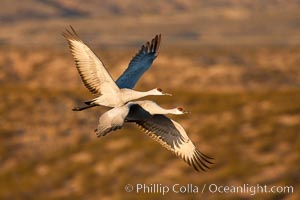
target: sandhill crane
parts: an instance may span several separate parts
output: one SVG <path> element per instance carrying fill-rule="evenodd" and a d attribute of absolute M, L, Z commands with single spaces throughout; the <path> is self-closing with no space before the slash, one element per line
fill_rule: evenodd
<path fill-rule="evenodd" d="M 159 106 L 153 101 L 138 101 L 134 102 L 130 102 L 120 107 L 116 107 L 103 114 L 99 119 L 99 123 L 98 127 L 95 131 L 98 137 L 107 135 L 111 131 L 119 129 L 123 127 L 124 122 L 134 122 L 148 135 L 153 139 L 161 144 L 162 146 L 171 151 L 181 158 L 197 171 L 209 169 L 208 165 L 213 163 L 211 162 L 212 158 L 200 152 L 194 145 L 187 135 L 183 127 L 175 121 L 165 116 L 165 114 L 183 114 L 186 112 L 180 107 L 173 109 L 164 109 Z"/>
<path fill-rule="evenodd" d="M 125 88 L 119 88 L 114 81 L 108 72 L 103 64 L 92 51 L 80 38 L 71 26 L 71 30 L 67 30 L 63 35 L 66 39 L 69 45 L 69 47 L 74 58 L 77 69 L 79 73 L 84 84 L 91 93 L 100 96 L 89 101 L 85 102 L 88 106 L 82 109 L 99 105 L 111 107 L 121 106 L 130 101 L 151 95 L 171 95 L 163 92 L 160 88 L 156 88 L 145 92 L 136 91 L 131 89 Z M 119 82 L 125 84 L 124 79 L 122 78 Z M 151 48 L 155 49 L 158 47 L 153 47 Z"/>
<path fill-rule="evenodd" d="M 140 78 L 151 66 L 153 62 L 156 58 L 158 56 L 160 47 L 161 39 L 161 34 L 157 34 L 152 40 L 150 44 L 150 41 L 143 45 L 136 55 L 132 58 L 127 68 L 117 80 L 116 83 L 119 88 L 124 88 L 133 89 L 137 82 Z M 73 111 L 80 111 L 91 107 L 93 106 L 85 106 L 83 107 L 75 107 L 74 106 Z"/>

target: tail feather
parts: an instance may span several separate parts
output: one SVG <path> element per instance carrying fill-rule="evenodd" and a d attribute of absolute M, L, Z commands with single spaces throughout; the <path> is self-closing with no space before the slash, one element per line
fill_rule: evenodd
<path fill-rule="evenodd" d="M 101 127 L 100 125 L 93 131 L 96 133 L 97 137 L 105 136 L 109 133 L 113 131 L 115 131 L 122 128 L 122 126 L 106 127 Z"/>
<path fill-rule="evenodd" d="M 91 105 L 94 101 L 95 100 L 91 100 L 83 102 L 87 105 Z"/>
<path fill-rule="evenodd" d="M 76 111 L 80 111 L 91 108 L 92 107 L 98 106 L 95 104 L 91 104 L 86 106 L 80 107 L 75 107 L 71 110 Z"/>

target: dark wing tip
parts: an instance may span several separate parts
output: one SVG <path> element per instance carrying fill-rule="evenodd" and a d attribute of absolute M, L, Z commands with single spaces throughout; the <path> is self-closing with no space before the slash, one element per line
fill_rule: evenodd
<path fill-rule="evenodd" d="M 159 35 L 156 35 L 155 40 L 155 46 L 153 47 L 155 47 L 154 51 L 156 55 L 157 56 L 158 56 L 161 42 L 161 34 L 157 34 Z"/>
<path fill-rule="evenodd" d="M 193 158 L 192 159 L 193 166 L 195 170 L 199 171 L 200 168 L 203 171 L 207 171 L 205 170 L 210 169 L 210 166 L 208 165 L 215 164 L 208 159 L 214 159 L 212 158 L 207 156 L 199 151 L 200 150 L 195 149 Z"/>
<path fill-rule="evenodd" d="M 209 161 L 209 159 L 214 159 L 210 157 L 209 158 L 205 157 L 207 155 L 205 155 L 198 150 L 196 148 L 194 151 L 194 154 L 192 158 L 185 158 L 184 161 L 189 165 L 194 168 L 197 172 L 203 171 L 205 172 L 211 168 L 209 165 L 215 164 L 213 162 Z"/>
<path fill-rule="evenodd" d="M 158 55 L 160 47 L 161 39 L 161 34 L 157 34 L 151 41 L 152 42 L 147 41 L 144 45 L 142 45 L 140 50 L 137 54 L 137 55 L 141 53 L 142 51 L 145 54 L 152 53 L 156 56 Z"/>
<path fill-rule="evenodd" d="M 70 25 L 70 30 L 66 28 L 65 32 L 62 33 L 62 36 L 65 37 L 68 41 L 70 40 L 74 40 L 81 41 L 80 37 L 79 37 L 74 28 Z"/>
<path fill-rule="evenodd" d="M 154 52 L 155 50 L 155 44 L 156 46 L 155 38 L 153 38 L 151 42 L 150 48 L 150 52 Z"/>
<path fill-rule="evenodd" d="M 202 153 L 198 150 L 196 150 L 196 151 L 202 158 L 208 162 L 212 162 L 207 160 L 214 160 L 214 158 L 206 155 L 207 154 Z"/>

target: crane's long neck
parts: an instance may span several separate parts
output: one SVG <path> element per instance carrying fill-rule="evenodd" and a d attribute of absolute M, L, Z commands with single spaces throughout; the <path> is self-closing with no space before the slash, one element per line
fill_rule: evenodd
<path fill-rule="evenodd" d="M 155 95 L 153 91 L 153 90 L 148 91 L 144 92 L 131 90 L 126 96 L 125 94 L 125 101 L 130 101 L 141 98 L 146 96 Z"/>
<path fill-rule="evenodd" d="M 165 110 L 162 112 L 165 112 L 160 114 L 178 114 L 178 112 L 177 108 L 173 108 L 175 109 L 163 109 Z"/>
<path fill-rule="evenodd" d="M 162 115 L 169 114 L 179 114 L 176 108 L 174 109 L 165 109 L 159 106 L 155 107 L 157 108 L 147 109 L 148 112 L 150 112 L 150 114 L 164 114 Z"/>

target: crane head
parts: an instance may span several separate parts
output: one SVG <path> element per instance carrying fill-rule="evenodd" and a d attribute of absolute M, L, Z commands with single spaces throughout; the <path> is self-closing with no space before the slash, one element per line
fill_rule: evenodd
<path fill-rule="evenodd" d="M 171 96 L 173 95 L 168 93 L 162 92 L 164 91 L 160 88 L 155 88 L 157 89 L 153 89 L 155 90 L 157 95 L 164 95 Z"/>
<path fill-rule="evenodd" d="M 177 107 L 176 109 L 179 115 L 180 114 L 186 114 L 191 113 L 185 110 L 181 107 Z"/>

